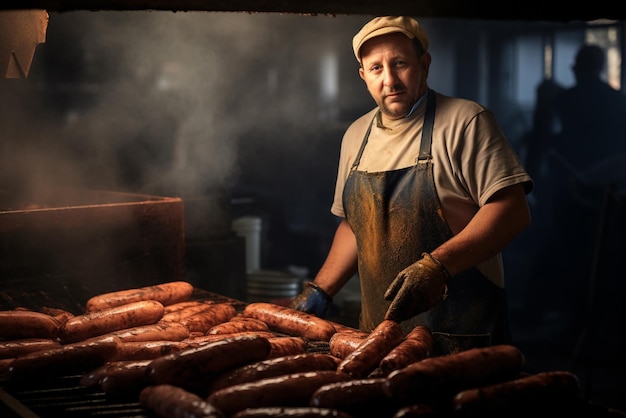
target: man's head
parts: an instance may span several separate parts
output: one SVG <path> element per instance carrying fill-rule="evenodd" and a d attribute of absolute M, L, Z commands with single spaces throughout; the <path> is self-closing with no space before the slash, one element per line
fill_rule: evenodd
<path fill-rule="evenodd" d="M 428 37 L 416 20 L 410 17 L 377 17 L 366 24 L 353 38 L 353 46 L 355 55 L 360 63 L 359 74 L 366 84 L 368 91 L 378 105 L 383 115 L 390 119 L 399 119 L 407 115 L 417 101 L 428 89 L 426 81 L 432 56 L 427 52 L 428 44 Z"/>
<path fill-rule="evenodd" d="M 599 77 L 605 66 L 605 54 L 603 49 L 596 45 L 584 45 L 578 50 L 573 67 L 573 71 L 578 79 L 593 77 Z"/>

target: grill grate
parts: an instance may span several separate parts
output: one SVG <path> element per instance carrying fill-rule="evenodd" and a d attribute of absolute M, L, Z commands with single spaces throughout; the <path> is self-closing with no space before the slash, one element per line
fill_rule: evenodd
<path fill-rule="evenodd" d="M 79 384 L 80 375 L 59 377 L 53 381 L 45 380 L 24 386 L 13 385 L 4 387 L 1 399 L 14 413 L 13 417 L 33 418 L 38 417 L 52 418 L 95 417 L 149 417 L 148 412 L 140 406 L 136 399 L 113 399 L 97 388 L 83 386 Z"/>

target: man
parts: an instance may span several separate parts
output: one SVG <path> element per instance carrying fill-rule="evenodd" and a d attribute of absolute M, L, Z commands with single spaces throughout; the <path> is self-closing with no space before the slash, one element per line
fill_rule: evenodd
<path fill-rule="evenodd" d="M 492 114 L 485 108 L 471 101 L 444 96 L 429 89 L 427 79 L 431 59 L 428 37 L 417 21 L 410 17 L 389 16 L 373 18 L 353 38 L 353 51 L 360 64 L 359 74 L 378 106 L 351 124 L 343 136 L 332 214 L 343 218 L 338 226 L 328 256 L 313 282 L 307 282 L 303 291 L 293 302 L 292 307 L 323 317 L 333 296 L 358 272 L 361 288 L 360 329 L 370 331 L 386 318 L 400 322 L 405 333 L 418 325 L 426 325 L 441 344 L 441 353 L 478 346 L 508 342 L 510 337 L 508 325 L 501 250 L 531 222 L 526 196 L 533 186 L 532 180 L 507 142 Z"/>

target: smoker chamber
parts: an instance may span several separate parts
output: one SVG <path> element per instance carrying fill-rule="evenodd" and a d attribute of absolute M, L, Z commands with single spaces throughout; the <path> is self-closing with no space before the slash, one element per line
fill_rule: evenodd
<path fill-rule="evenodd" d="M 136 287 L 182 279 L 185 273 L 184 258 L 184 214 L 182 198 L 166 197 L 73 188 L 40 191 L 32 195 L 10 190 L 0 190 L 0 289 L 18 294 L 29 293 L 35 289 L 47 292 L 67 287 L 77 289 L 82 299 L 97 294 L 131 286 Z"/>

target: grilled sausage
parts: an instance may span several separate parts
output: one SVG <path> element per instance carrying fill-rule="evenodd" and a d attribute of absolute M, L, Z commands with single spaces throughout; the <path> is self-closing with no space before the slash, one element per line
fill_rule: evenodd
<path fill-rule="evenodd" d="M 65 322 L 68 319 L 73 317 L 74 315 L 73 313 L 59 308 L 55 308 L 43 306 L 38 310 L 41 312 L 48 315 L 52 316 L 56 319 L 61 323 Z"/>
<path fill-rule="evenodd" d="M 280 357 L 288 355 L 298 354 L 306 352 L 307 346 L 307 341 L 300 337 L 288 336 L 278 337 L 268 338 L 271 345 L 271 349 L 268 358 Z"/>
<path fill-rule="evenodd" d="M 0 338 L 12 339 L 27 338 L 42 338 L 53 339 L 57 337 L 61 323 L 54 317 L 43 313 L 29 310 L 17 309 L 15 310 L 8 310 L 0 311 Z"/>
<path fill-rule="evenodd" d="M 162 304 L 155 300 L 144 300 L 146 301 L 133 302 L 123 305 L 103 309 L 82 314 L 69 319 L 61 325 L 59 332 L 59 337 L 62 343 L 70 343 L 79 341 L 117 331 L 143 325 L 154 324 L 162 317 L 164 308 Z"/>
<path fill-rule="evenodd" d="M 231 418 L 352 418 L 352 416 L 342 411 L 324 408 L 302 406 L 300 407 L 268 407 L 248 408 L 234 414 Z"/>
<path fill-rule="evenodd" d="M 160 321 L 167 322 L 179 322 L 185 318 L 189 317 L 196 314 L 201 313 L 209 309 L 213 303 L 196 301 L 188 306 L 175 310 L 171 310 L 165 313 Z"/>
<path fill-rule="evenodd" d="M 390 320 L 384 320 L 359 344 L 357 348 L 345 357 L 338 366 L 338 371 L 346 373 L 355 378 L 361 378 L 365 377 L 377 367 L 382 358 L 401 342 L 403 338 L 402 330 L 397 322 Z"/>
<path fill-rule="evenodd" d="M 289 355 L 281 357 L 270 358 L 244 365 L 234 369 L 221 373 L 211 380 L 208 386 L 209 394 L 220 389 L 238 384 L 247 383 L 266 378 L 289 374 L 299 372 L 306 372 L 326 370 L 335 371 L 340 360 L 330 354 L 322 353 L 305 353 L 301 354 Z"/>
<path fill-rule="evenodd" d="M 41 350 L 60 347 L 62 345 L 56 339 L 40 338 L 26 338 L 24 339 L 19 339 L 3 341 L 0 341 L 0 359 L 9 358 L 14 358 L 22 355 Z"/>
<path fill-rule="evenodd" d="M 178 311 L 190 307 L 199 306 L 203 306 L 212 303 L 211 301 L 191 300 L 188 300 L 180 302 L 168 305 L 164 305 L 164 316 L 170 313 Z"/>
<path fill-rule="evenodd" d="M 114 361 L 116 360 L 109 361 L 98 367 L 82 375 L 79 381 L 79 385 L 87 387 L 100 386 L 105 377 L 113 373 L 120 372 L 120 370 L 124 370 L 134 368 L 145 368 L 151 362 L 150 358 L 145 360 L 124 360 Z"/>
<path fill-rule="evenodd" d="M 131 341 L 129 342 L 123 341 L 119 344 L 116 355 L 114 356 L 113 360 L 117 361 L 140 360 L 145 360 L 154 359 L 161 356 L 179 352 L 191 346 L 189 343 L 178 341 L 160 340 L 162 341 Z"/>
<path fill-rule="evenodd" d="M 343 359 L 346 357 L 358 347 L 369 334 L 361 331 L 357 332 L 342 332 L 344 331 L 335 333 L 330 339 L 329 344 L 329 349 L 331 354 L 339 358 Z"/>
<path fill-rule="evenodd" d="M 223 340 L 236 337 L 259 337 L 267 339 L 271 339 L 276 337 L 276 334 L 270 331 L 246 331 L 242 332 L 229 334 L 219 334 L 207 335 L 203 334 L 196 336 L 191 336 L 188 338 L 181 341 L 187 343 L 195 346 L 207 343 L 212 342 Z"/>
<path fill-rule="evenodd" d="M 235 316 L 228 321 L 216 325 L 212 327 L 207 331 L 206 335 L 219 334 L 228 334 L 246 331 L 268 331 L 269 329 L 268 325 L 262 321 L 252 318 L 243 318 Z"/>
<path fill-rule="evenodd" d="M 575 405 L 582 400 L 581 388 L 577 376 L 568 371 L 548 371 L 529 375 L 525 375 L 518 378 L 490 385 L 463 390 L 455 395 L 453 399 L 453 410 L 458 414 L 464 416 L 483 416 L 488 413 L 503 416 L 522 413 L 529 414 L 533 411 L 542 410 L 547 412 L 548 409 L 555 410 L 567 405 Z"/>
<path fill-rule="evenodd" d="M 224 339 L 204 344 L 154 359 L 150 365 L 150 373 L 155 382 L 170 384 L 187 388 L 208 381 L 222 371 L 266 358 L 270 351 L 270 342 L 265 338 L 254 336 L 243 336 Z"/>
<path fill-rule="evenodd" d="M 176 281 L 166 283 L 138 288 L 129 289 L 105 293 L 94 296 L 89 299 L 86 304 L 86 312 L 96 311 L 135 302 L 150 300 L 155 300 L 166 306 L 189 299 L 193 292 L 193 287 L 190 283 L 183 281 Z"/>
<path fill-rule="evenodd" d="M 106 338 L 97 338 L 70 344 L 62 345 L 61 347 L 38 351 L 16 357 L 9 367 L 9 378 L 16 381 L 34 377 L 42 378 L 87 371 L 103 364 L 115 356 L 120 340 L 114 337 Z"/>
<path fill-rule="evenodd" d="M 146 386 L 140 393 L 139 398 L 139 402 L 142 406 L 151 411 L 158 417 L 163 418 L 223 418 L 224 416 L 218 409 L 196 394 L 176 386 L 165 384 Z"/>
<path fill-rule="evenodd" d="M 323 341 L 328 341 L 336 331 L 332 323 L 316 316 L 287 307 L 264 302 L 255 302 L 247 305 L 242 312 L 242 316 L 255 318 L 265 322 L 270 328 L 292 336 L 299 336 L 310 340 Z"/>
<path fill-rule="evenodd" d="M 392 416 L 394 412 L 397 408 L 392 399 L 386 396 L 382 386 L 384 378 L 375 378 L 353 379 L 346 381 L 335 382 L 320 387 L 311 395 L 310 406 L 341 410 L 355 416 Z"/>
<path fill-rule="evenodd" d="M 395 347 L 380 361 L 379 366 L 384 376 L 386 376 L 392 371 L 402 368 L 412 363 L 426 358 L 431 356 L 434 348 L 434 342 L 432 334 L 430 330 L 423 326 L 415 326 L 405 337 L 399 344 Z"/>
<path fill-rule="evenodd" d="M 208 309 L 194 315 L 182 319 L 180 323 L 186 327 L 191 332 L 200 332 L 205 333 L 212 327 L 216 325 L 227 321 L 231 318 L 236 315 L 237 311 L 233 304 L 225 302 L 227 303 L 217 303 L 209 305 Z"/>
<path fill-rule="evenodd" d="M 387 377 L 383 387 L 387 395 L 395 399 L 400 403 L 413 403 L 443 396 L 449 396 L 462 390 L 483 385 L 496 383 L 517 377 L 523 368 L 524 358 L 520 350 L 510 345 L 498 345 L 471 349 L 446 355 L 431 357 L 411 364 L 401 369 L 391 372 Z"/>
<path fill-rule="evenodd" d="M 173 322 L 169 323 L 160 321 L 152 324 L 138 326 L 117 331 L 111 333 L 119 338 L 124 342 L 131 342 L 154 341 L 160 340 L 179 341 L 189 338 L 190 334 L 189 329 L 182 324 Z"/>
<path fill-rule="evenodd" d="M 102 379 L 100 383 L 100 387 L 104 393 L 111 397 L 118 398 L 122 398 L 135 400 L 142 389 L 155 383 L 152 378 L 149 372 L 150 361 L 146 362 L 137 362 L 133 364 L 128 363 L 127 367 L 120 367 L 109 370 L 107 374 Z"/>
<path fill-rule="evenodd" d="M 211 393 L 206 399 L 226 415 L 230 416 L 239 411 L 252 407 L 295 406 L 308 406 L 311 395 L 321 386 L 334 382 L 350 379 L 349 375 L 335 371 L 315 371 L 311 372 L 295 373 L 262 379 L 251 382 L 229 386 Z"/>

